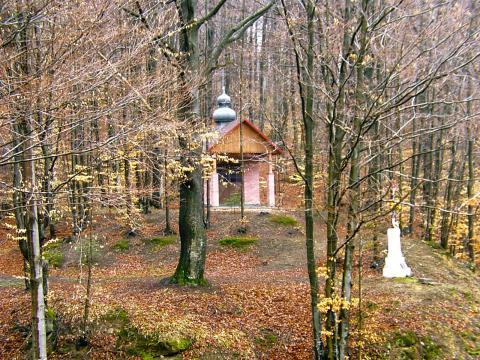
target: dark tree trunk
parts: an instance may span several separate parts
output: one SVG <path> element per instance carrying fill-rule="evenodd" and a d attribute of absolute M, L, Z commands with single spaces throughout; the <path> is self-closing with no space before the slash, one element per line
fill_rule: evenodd
<path fill-rule="evenodd" d="M 434 157 L 434 167 L 432 183 L 431 187 L 430 204 L 429 202 L 430 211 L 428 212 L 429 218 L 427 219 L 426 240 L 430 242 L 434 242 L 434 236 L 435 222 L 437 211 L 438 198 L 439 188 L 439 184 L 441 176 L 442 171 L 443 155 L 444 152 L 443 147 L 443 132 L 444 131 L 440 130 L 436 142 Z"/>
<path fill-rule="evenodd" d="M 457 149 L 455 140 L 453 140 L 451 146 L 450 160 L 450 164 L 448 172 L 448 178 L 445 190 L 444 200 L 444 204 L 445 210 L 442 215 L 441 223 L 440 238 L 440 243 L 443 249 L 447 249 L 450 232 L 450 220 L 451 216 L 449 211 L 453 210 L 452 209 L 452 199 L 454 182 L 453 178 L 455 174 L 456 168 L 456 153 Z"/>
<path fill-rule="evenodd" d="M 413 233 L 414 229 L 415 216 L 415 212 L 416 198 L 418 182 L 418 177 L 420 169 L 421 157 L 418 155 L 420 151 L 420 144 L 417 144 L 417 137 L 414 135 L 412 142 L 411 172 L 410 191 L 409 201 L 410 203 L 408 229 L 408 233 Z M 415 134 L 416 130 L 416 123 L 417 121 L 415 117 L 412 121 L 412 133 Z"/>
<path fill-rule="evenodd" d="M 318 306 L 318 293 L 319 287 L 316 269 L 314 231 L 314 219 L 313 215 L 314 199 L 313 144 L 314 122 L 313 118 L 314 98 L 313 78 L 312 76 L 314 68 L 314 20 L 316 7 L 313 1 L 306 2 L 307 30 L 306 63 L 302 62 L 302 58 L 295 39 L 293 31 L 289 24 L 289 19 L 287 9 L 284 0 L 282 0 L 283 10 L 289 33 L 293 42 L 295 57 L 297 81 L 299 89 L 304 129 L 304 159 L 305 169 L 303 177 L 304 181 L 305 236 L 307 257 L 307 268 L 309 277 L 312 320 L 314 359 L 323 359 L 324 348 L 321 335 L 321 323 L 320 312 Z"/>
<path fill-rule="evenodd" d="M 15 122 L 13 125 L 13 145 L 16 150 L 14 157 L 13 174 L 13 201 L 16 224 L 16 236 L 18 240 L 19 247 L 23 257 L 23 269 L 25 281 L 25 288 L 30 289 L 30 283 L 28 279 L 29 269 L 29 258 L 27 242 L 25 234 L 26 230 L 25 217 L 25 201 L 23 192 L 21 191 L 23 178 L 21 163 L 23 156 L 23 149 L 24 149 L 22 141 L 18 137 L 18 135 L 22 134 L 22 127 L 18 126 Z"/>
<path fill-rule="evenodd" d="M 168 235 L 173 233 L 173 231 L 171 227 L 170 214 L 170 207 L 169 200 L 170 202 L 169 193 L 169 188 L 170 184 L 168 180 L 168 173 L 167 160 L 168 152 L 166 149 L 164 152 L 164 197 L 165 219 L 165 226 L 164 231 L 163 231 L 165 235 Z"/>
<path fill-rule="evenodd" d="M 266 43 L 267 21 L 267 17 L 263 17 L 262 22 L 262 33 L 261 50 L 259 58 L 259 102 L 260 106 L 259 119 L 259 127 L 262 132 L 264 130 L 265 122 L 264 108 L 265 100 L 266 77 L 265 76 L 265 65 L 267 53 L 267 50 L 265 49 Z"/>
<path fill-rule="evenodd" d="M 347 232 L 347 242 L 345 249 L 342 283 L 342 297 L 346 305 L 341 307 L 339 317 L 338 338 L 339 336 L 337 358 L 343 360 L 347 355 L 347 348 L 349 336 L 350 314 L 349 305 L 351 301 L 354 240 L 358 225 L 358 215 L 360 207 L 360 186 L 358 182 L 360 177 L 359 150 L 359 145 L 357 140 L 361 138 L 362 124 L 362 113 L 360 109 L 364 103 L 364 94 L 365 90 L 364 81 L 364 67 L 362 64 L 366 51 L 367 19 L 365 18 L 367 10 L 367 0 L 362 1 L 360 40 L 361 47 L 358 54 L 359 64 L 356 68 L 355 109 L 355 113 L 353 121 L 353 138 L 351 142 L 350 172 L 349 177 L 349 202 Z"/>
<path fill-rule="evenodd" d="M 470 126 L 467 129 L 467 151 L 468 173 L 467 191 L 468 203 L 468 215 L 467 217 L 468 221 L 467 244 L 467 250 L 469 258 L 473 265 L 475 264 L 475 252 L 474 223 L 475 211 L 473 202 L 474 200 L 474 158 L 473 150 L 474 144 L 474 140 L 472 136 Z"/>
<path fill-rule="evenodd" d="M 152 200 L 151 202 L 153 207 L 157 208 L 162 208 L 162 190 L 164 185 L 163 181 L 161 167 L 162 169 L 162 164 L 160 154 L 160 148 L 153 148 L 153 156 L 154 158 L 152 166 L 152 185 L 153 189 L 152 196 Z"/>
<path fill-rule="evenodd" d="M 185 173 L 185 178 L 180 184 L 179 230 L 181 243 L 180 258 L 175 273 L 172 278 L 172 282 L 180 284 L 190 284 L 199 285 L 204 283 L 204 271 L 206 251 L 206 235 L 203 217 L 203 192 L 202 169 L 200 164 L 201 148 L 197 145 L 191 145 L 187 135 L 180 139 L 180 145 L 183 151 L 181 162 L 183 166 L 194 170 Z M 187 54 L 184 60 L 183 67 L 179 76 L 179 81 L 182 87 L 183 97 L 178 116 L 182 122 L 188 123 L 190 127 L 196 127 L 200 125 L 198 114 L 199 108 L 197 89 L 191 89 L 192 74 L 198 73 L 199 66 L 198 51 L 198 26 L 189 27 L 186 25 L 195 22 L 196 0 L 177 0 L 177 7 L 183 28 L 180 34 L 179 49 L 182 54 Z M 190 136 L 196 137 L 195 133 Z"/>
<path fill-rule="evenodd" d="M 463 142 L 461 145 L 462 150 L 460 153 L 460 159 L 462 159 L 460 163 L 457 171 L 458 175 L 456 178 L 456 182 L 454 186 L 454 191 L 452 201 L 453 204 L 458 204 L 461 198 L 461 194 L 464 188 L 465 171 L 467 163 L 467 156 L 465 147 Z M 459 219 L 459 213 L 458 213 L 460 206 L 457 205 L 455 208 L 456 211 L 452 213 L 449 225 L 449 232 L 457 227 Z M 456 250 L 456 244 L 450 246 L 450 253 L 455 256 Z M 458 148 L 461 146 L 457 146 L 457 150 Z"/>
<path fill-rule="evenodd" d="M 200 27 L 211 17 L 213 17 L 225 2 L 221 0 L 202 20 L 196 18 L 197 0 L 176 0 L 177 9 L 182 27 L 179 36 L 179 50 L 183 57 L 178 78 L 181 87 L 182 99 L 178 113 L 179 120 L 188 125 L 187 131 L 179 138 L 182 151 L 181 162 L 185 168 L 192 169 L 185 173 L 185 178 L 180 185 L 180 198 L 179 223 L 181 246 L 180 259 L 175 273 L 172 278 L 172 282 L 183 284 L 205 284 L 204 271 L 206 251 L 206 235 L 203 217 L 203 192 L 202 169 L 200 162 L 202 149 L 200 145 L 191 145 L 199 140 L 196 130 L 189 134 L 188 130 L 201 128 L 201 122 L 199 118 L 199 108 L 198 89 L 191 84 L 199 80 L 203 80 L 202 75 L 208 75 L 215 67 L 218 59 L 227 45 L 240 38 L 249 27 L 273 5 L 273 1 L 258 10 L 227 31 L 225 36 L 213 50 L 210 58 L 205 61 L 205 69 L 199 61 L 198 35 Z M 191 78 L 198 75 L 201 79 Z"/>

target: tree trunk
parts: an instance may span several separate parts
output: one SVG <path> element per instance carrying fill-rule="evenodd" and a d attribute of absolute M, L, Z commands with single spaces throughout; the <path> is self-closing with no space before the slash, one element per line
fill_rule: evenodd
<path fill-rule="evenodd" d="M 265 76 L 265 66 L 267 51 L 265 48 L 266 44 L 267 21 L 267 17 L 263 17 L 262 22 L 262 32 L 261 49 L 259 59 L 259 99 L 260 111 L 258 115 L 259 117 L 259 127 L 262 132 L 264 130 L 265 122 L 264 108 L 265 100 L 266 77 Z"/>
<path fill-rule="evenodd" d="M 170 202 L 169 193 L 169 188 L 168 173 L 167 160 L 168 152 L 165 148 L 164 155 L 164 197 L 165 219 L 165 227 L 163 232 L 166 236 L 167 235 L 174 233 L 171 227 L 170 216 L 170 207 L 169 200 Z"/>
<path fill-rule="evenodd" d="M 440 244 L 444 249 L 448 249 L 448 243 L 450 232 L 450 218 L 451 216 L 449 212 L 452 210 L 452 200 L 454 181 L 453 182 L 454 173 L 456 170 L 456 153 L 457 149 L 455 140 L 453 140 L 451 145 L 450 164 L 448 172 L 448 178 L 444 198 L 444 206 L 445 210 L 442 215 L 440 237 Z"/>
<path fill-rule="evenodd" d="M 414 230 L 415 213 L 416 197 L 417 190 L 418 178 L 420 167 L 421 158 L 418 153 L 420 146 L 417 142 L 417 137 L 414 135 L 412 142 L 411 172 L 410 193 L 409 199 L 410 205 L 409 217 L 408 228 L 408 233 L 412 234 Z M 412 133 L 415 134 L 416 130 L 416 118 L 413 118 L 412 123 Z"/>
<path fill-rule="evenodd" d="M 245 203 L 245 172 L 244 149 L 243 151 L 244 141 L 243 136 L 244 136 L 242 116 L 243 118 L 243 100 L 245 95 L 243 91 L 244 73 L 244 40 L 242 37 L 240 51 L 239 85 L 239 112 L 238 116 L 239 124 L 239 140 L 240 162 L 241 181 L 240 192 L 240 217 L 241 227 L 240 231 L 246 232 L 246 228 L 243 228 L 244 219 Z M 242 19 L 245 15 L 245 0 L 242 0 Z"/>
<path fill-rule="evenodd" d="M 321 336 L 321 321 L 318 306 L 318 278 L 316 270 L 314 232 L 313 205 L 314 190 L 313 157 L 313 133 L 314 129 L 313 112 L 314 99 L 313 84 L 314 56 L 314 27 L 315 5 L 312 1 L 308 1 L 306 9 L 308 18 L 307 29 L 308 43 L 307 54 L 307 63 L 303 78 L 304 83 L 302 92 L 304 133 L 305 149 L 305 190 L 304 194 L 305 206 L 306 237 L 307 265 L 309 277 L 311 303 L 314 350 L 315 358 L 318 359 L 322 358 L 323 346 Z M 302 87 L 301 77 L 299 77 L 299 86 Z"/>
<path fill-rule="evenodd" d="M 439 187 L 439 183 L 441 176 L 442 171 L 443 155 L 444 152 L 443 147 L 443 130 L 440 130 L 436 142 L 434 158 L 434 167 L 433 180 L 431 190 L 430 206 L 429 217 L 430 217 L 427 221 L 427 241 L 432 242 L 434 241 L 434 237 L 435 223 L 437 211 L 438 199 Z"/>
<path fill-rule="evenodd" d="M 24 177 L 23 182 L 28 190 L 26 197 L 26 211 L 27 239 L 29 255 L 30 281 L 31 300 L 32 306 L 32 339 L 33 359 L 43 360 L 47 358 L 45 308 L 43 264 L 41 253 L 41 249 L 39 227 L 37 188 L 35 172 L 35 163 L 33 159 L 33 152 L 31 147 L 30 134 L 32 130 L 27 118 L 25 122 L 27 136 L 24 139 L 25 148 L 24 153 L 23 171 Z"/>
<path fill-rule="evenodd" d="M 342 124 L 346 117 L 345 100 L 345 87 L 333 90 L 337 92 L 337 99 L 336 103 L 327 103 L 327 109 L 329 116 L 329 120 L 327 129 L 329 150 L 328 157 L 327 198 L 327 277 L 325 285 L 325 297 L 332 300 L 335 296 L 336 278 L 338 237 L 337 226 L 340 213 L 340 199 L 342 170 L 342 150 L 344 142 L 345 132 Z M 331 306 L 327 309 L 326 327 L 327 335 L 326 353 L 327 359 L 334 360 L 337 356 L 337 339 L 337 323 L 336 314 Z M 339 68 L 338 81 L 342 85 L 347 79 L 347 71 L 349 66 L 349 61 L 351 41 L 351 30 L 346 26 L 343 34 L 342 55 L 342 61 Z M 351 20 L 352 4 L 351 0 L 345 0 L 343 20 L 346 24 Z"/>
<path fill-rule="evenodd" d="M 319 288 L 316 267 L 314 233 L 314 219 L 313 215 L 314 197 L 313 148 L 313 142 L 314 122 L 313 117 L 314 95 L 313 81 L 314 59 L 314 21 L 316 4 L 310 0 L 306 3 L 307 25 L 307 31 L 306 64 L 301 62 L 302 59 L 299 53 L 293 31 L 290 26 L 286 5 L 284 1 L 282 0 L 283 10 L 289 33 L 292 39 L 295 53 L 296 69 L 297 81 L 299 89 L 304 129 L 304 161 L 305 165 L 304 180 L 305 235 L 307 259 L 307 267 L 309 278 L 312 322 L 314 359 L 323 359 L 324 352 L 321 334 L 321 325 L 320 312 L 318 306 L 318 292 Z"/>
<path fill-rule="evenodd" d="M 461 194 L 464 188 L 465 171 L 467 163 L 467 151 L 465 147 L 466 146 L 462 146 L 462 150 L 459 157 L 462 159 L 459 165 L 459 169 L 457 170 L 458 176 L 456 176 L 456 183 L 454 186 L 454 191 L 453 196 L 452 203 L 459 203 L 461 198 Z M 459 213 L 457 212 L 452 213 L 449 225 L 449 232 L 456 228 L 458 224 L 459 218 Z M 455 256 L 456 250 L 455 245 L 450 246 L 450 253 Z M 458 204 L 454 210 L 460 210 Z"/>
<path fill-rule="evenodd" d="M 162 208 L 162 196 L 164 184 L 163 181 L 161 169 L 162 165 L 160 155 L 160 149 L 156 147 L 153 150 L 153 156 L 152 181 L 152 185 L 153 189 L 152 196 L 152 206 L 156 208 Z"/>
<path fill-rule="evenodd" d="M 423 227 L 424 225 L 423 240 L 429 241 L 429 236 L 430 230 L 432 225 L 430 223 L 433 204 L 432 194 L 434 177 L 433 179 L 433 159 L 434 143 L 433 138 L 434 136 L 433 133 L 428 136 L 428 140 L 423 149 L 424 162 L 423 173 L 424 180 L 423 187 L 423 198 L 425 206 L 426 204 Z"/>
<path fill-rule="evenodd" d="M 28 280 L 29 268 L 29 255 L 26 234 L 25 203 L 24 194 L 21 190 L 23 180 L 21 162 L 23 158 L 23 152 L 24 148 L 21 141 L 18 138 L 18 134 L 22 134 L 18 124 L 13 124 L 13 140 L 12 142 L 15 149 L 13 172 L 13 201 L 16 224 L 16 236 L 18 240 L 18 244 L 23 258 L 23 269 L 25 281 L 25 288 L 26 290 L 30 289 L 30 281 Z"/>
<path fill-rule="evenodd" d="M 180 139 L 180 145 L 182 149 L 181 162 L 183 166 L 194 169 L 185 173 L 185 178 L 180 184 L 180 194 L 179 225 L 181 245 L 179 262 L 171 281 L 179 284 L 187 284 L 200 285 L 205 283 L 204 276 L 204 269 L 206 253 L 206 235 L 203 217 L 203 192 L 202 169 L 200 163 L 201 149 L 200 145 L 192 145 L 197 133 L 183 135 Z M 186 54 L 181 72 L 179 76 L 179 81 L 182 87 L 182 103 L 178 112 L 179 119 L 194 128 L 200 125 L 198 114 L 199 107 L 198 90 L 191 88 L 192 74 L 197 73 L 199 67 L 198 50 L 198 26 L 189 27 L 185 25 L 195 22 L 196 0 L 178 0 L 177 5 L 179 15 L 184 25 L 180 34 L 179 47 L 181 53 Z M 193 136 L 190 140 L 188 135 Z"/>
<path fill-rule="evenodd" d="M 185 178 L 180 185 L 180 198 L 179 221 L 181 248 L 180 258 L 172 281 L 181 284 L 204 284 L 204 270 L 206 251 L 206 235 L 203 218 L 203 192 L 202 169 L 200 162 L 202 149 L 199 143 L 197 129 L 201 128 L 201 122 L 198 115 L 199 109 L 198 88 L 194 84 L 204 78 L 192 78 L 196 76 L 208 75 L 216 65 L 218 59 L 227 45 L 240 38 L 249 27 L 273 5 L 273 0 L 243 20 L 227 32 L 225 36 L 214 49 L 210 58 L 206 60 L 204 69 L 200 63 L 198 51 L 198 36 L 200 27 L 211 17 L 213 17 L 225 2 L 220 1 L 208 14 L 204 21 L 196 18 L 197 0 L 177 0 L 176 5 L 181 24 L 181 30 L 179 34 L 179 50 L 182 55 L 181 69 L 178 78 L 181 89 L 181 101 L 178 112 L 179 120 L 187 126 L 193 133 L 184 132 L 179 140 L 182 151 L 181 158 L 182 166 L 186 169 Z"/>
<path fill-rule="evenodd" d="M 474 140 L 472 136 L 470 127 L 467 127 L 467 144 L 468 178 L 467 186 L 468 208 L 468 223 L 467 244 L 468 254 L 469 258 L 473 265 L 475 264 L 475 249 L 474 226 L 474 221 L 475 213 L 473 201 L 474 201 L 474 163 L 473 154 Z"/>
<path fill-rule="evenodd" d="M 203 219 L 202 192 L 203 192 L 202 179 L 202 170 L 200 166 L 196 164 L 193 171 L 189 173 L 187 179 L 183 180 L 180 185 L 179 229 L 181 242 L 180 257 L 172 282 L 182 285 L 188 284 L 197 285 L 205 284 L 204 275 L 204 271 L 206 252 L 206 236 Z"/>
<path fill-rule="evenodd" d="M 369 186 L 371 193 L 371 201 L 373 201 L 372 207 L 372 211 L 375 216 L 378 216 L 381 210 L 381 204 L 376 201 L 377 194 L 381 193 L 379 184 L 380 182 L 380 175 L 379 171 L 380 167 L 380 156 L 381 152 L 379 144 L 373 147 L 374 154 L 374 158 L 372 159 L 369 171 Z M 379 230 L 376 221 L 372 221 L 372 228 L 373 260 L 371 266 L 376 269 L 380 267 L 380 242 L 378 236 Z M 379 125 L 377 121 L 373 126 L 373 139 L 374 143 L 379 143 Z"/>
<path fill-rule="evenodd" d="M 135 219 L 133 218 L 131 189 L 130 168 L 130 162 L 128 158 L 128 152 L 126 149 L 125 153 L 125 157 L 123 161 L 124 163 L 124 172 L 125 194 L 125 202 L 129 228 L 128 233 L 134 235 L 136 231 Z"/>
<path fill-rule="evenodd" d="M 353 134 L 350 164 L 350 171 L 349 182 L 350 192 L 348 214 L 347 237 L 348 242 L 345 247 L 345 256 L 343 266 L 342 289 L 342 298 L 346 305 L 342 306 L 340 310 L 340 323 L 338 329 L 338 359 L 342 360 L 346 358 L 349 334 L 350 320 L 350 315 L 349 306 L 352 296 L 352 278 L 354 243 L 355 235 L 358 225 L 358 214 L 360 207 L 360 186 L 358 182 L 360 178 L 359 151 L 359 145 L 357 141 L 361 136 L 361 108 L 364 103 L 364 68 L 362 64 L 366 49 L 367 22 L 366 18 L 367 4 L 366 0 L 362 1 L 360 40 L 361 46 L 358 57 L 359 61 L 356 70 L 356 80 L 355 97 L 356 103 L 355 116 L 353 120 Z"/>
<path fill-rule="evenodd" d="M 347 238 L 348 242 L 345 247 L 342 283 L 342 299 L 346 304 L 340 308 L 338 334 L 339 338 L 338 345 L 338 354 L 336 357 L 341 360 L 345 359 L 348 345 L 350 316 L 349 307 L 351 300 L 353 259 L 355 234 L 358 226 L 358 214 L 360 207 L 360 187 L 358 182 L 360 177 L 359 158 L 359 145 L 357 140 L 361 137 L 361 120 L 362 113 L 361 108 L 364 103 L 364 67 L 362 64 L 366 49 L 367 21 L 365 17 L 367 10 L 367 0 L 362 0 L 360 40 L 361 46 L 358 56 L 359 62 L 356 68 L 355 109 L 355 113 L 353 121 L 353 138 L 351 141 L 352 147 L 351 152 L 349 181 L 350 193 L 348 213 Z"/>

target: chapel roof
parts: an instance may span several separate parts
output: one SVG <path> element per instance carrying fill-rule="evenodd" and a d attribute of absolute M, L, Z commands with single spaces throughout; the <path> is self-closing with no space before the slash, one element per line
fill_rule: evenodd
<path fill-rule="evenodd" d="M 269 139 L 260 129 L 247 119 L 242 119 L 243 131 L 243 141 L 244 153 L 257 154 L 281 154 L 282 152 L 281 148 Z M 208 151 L 212 153 L 240 154 L 240 120 L 237 119 L 222 126 L 217 128 L 219 135 L 218 139 L 209 145 Z"/>

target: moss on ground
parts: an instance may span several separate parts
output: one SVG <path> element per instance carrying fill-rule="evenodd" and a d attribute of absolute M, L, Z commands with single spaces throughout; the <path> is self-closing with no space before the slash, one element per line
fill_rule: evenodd
<path fill-rule="evenodd" d="M 106 313 L 102 318 L 102 322 L 107 328 L 116 333 L 117 338 L 116 347 L 119 351 L 131 356 L 135 356 L 145 360 L 162 358 L 165 356 L 174 356 L 183 352 L 190 348 L 193 344 L 193 339 L 180 333 L 149 332 L 148 334 L 144 333 L 131 322 L 127 311 L 121 308 L 116 308 Z"/>
<path fill-rule="evenodd" d="M 286 215 L 276 214 L 278 215 L 272 215 L 269 220 L 276 224 L 287 226 L 296 226 L 298 223 L 298 221 L 293 217 Z"/>
<path fill-rule="evenodd" d="M 460 334 L 460 335 L 463 341 L 463 344 L 465 351 L 468 355 L 480 357 L 480 336 L 476 334 L 471 331 L 465 331 Z"/>
<path fill-rule="evenodd" d="M 465 350 L 467 354 L 474 356 L 479 356 L 480 358 L 480 345 L 476 347 L 474 347 L 466 346 Z"/>
<path fill-rule="evenodd" d="M 423 337 L 420 342 L 422 346 L 422 359 L 428 360 L 432 360 L 439 359 L 442 357 L 442 347 L 431 338 L 429 337 Z"/>
<path fill-rule="evenodd" d="M 120 240 L 116 243 L 113 245 L 113 249 L 118 250 L 116 251 L 121 251 L 121 252 L 129 250 L 129 246 L 130 246 L 129 240 L 125 239 L 121 239 L 123 240 Z"/>
<path fill-rule="evenodd" d="M 404 347 L 409 347 L 413 346 L 417 343 L 418 339 L 416 334 L 414 332 L 410 331 L 405 331 L 407 332 L 396 334 L 395 339 L 395 343 L 397 346 Z"/>
<path fill-rule="evenodd" d="M 237 192 L 236 193 L 232 193 L 229 197 L 225 199 L 224 204 L 224 205 L 229 206 L 240 206 L 241 204 L 241 194 Z"/>
<path fill-rule="evenodd" d="M 275 346 L 278 341 L 278 338 L 276 334 L 270 329 L 261 329 L 260 333 L 255 337 L 255 341 L 259 346 L 267 348 L 271 348 L 271 347 Z"/>
<path fill-rule="evenodd" d="M 412 277 L 405 277 L 401 278 L 394 278 L 394 281 L 400 283 L 416 283 L 419 281 L 416 278 Z"/>
<path fill-rule="evenodd" d="M 231 246 L 237 248 L 245 248 L 251 245 L 256 243 L 257 239 L 257 238 L 245 236 L 233 236 L 231 237 L 227 237 L 219 241 L 220 245 L 227 246 Z"/>
<path fill-rule="evenodd" d="M 395 358 L 409 360 L 435 360 L 442 359 L 442 354 L 443 352 L 442 347 L 429 336 L 418 336 L 414 331 L 406 331 L 404 332 L 399 332 L 395 334 L 389 347 L 393 350 L 390 351 L 390 358 Z"/>
<path fill-rule="evenodd" d="M 179 335 L 177 336 L 171 336 L 160 339 L 158 335 L 154 333 L 150 334 L 144 334 L 135 327 L 131 325 L 127 325 L 118 333 L 117 344 L 117 349 L 125 351 L 128 355 L 135 356 L 139 356 L 143 359 L 157 358 L 165 356 L 170 356 L 178 354 L 185 351 L 191 347 L 194 342 L 190 339 Z"/>
<path fill-rule="evenodd" d="M 103 320 L 110 323 L 117 323 L 121 326 L 128 324 L 130 320 L 129 319 L 127 311 L 122 308 L 119 307 L 111 310 L 104 315 L 102 317 L 102 321 Z"/>
<path fill-rule="evenodd" d="M 175 243 L 177 239 L 177 235 L 166 235 L 168 236 L 154 237 L 146 241 L 149 243 L 156 246 L 157 247 L 162 247 Z"/>

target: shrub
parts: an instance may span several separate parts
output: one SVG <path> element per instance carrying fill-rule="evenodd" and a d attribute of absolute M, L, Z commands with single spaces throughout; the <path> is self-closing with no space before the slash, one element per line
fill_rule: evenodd
<path fill-rule="evenodd" d="M 51 240 L 44 244 L 42 254 L 43 258 L 48 262 L 49 266 L 56 268 L 58 268 L 62 266 L 64 262 L 65 258 L 63 253 L 60 248 L 62 242 L 55 240 Z"/>
<path fill-rule="evenodd" d="M 81 258 L 82 264 L 88 264 L 89 244 L 90 239 L 86 238 L 81 238 L 75 243 L 74 250 L 76 258 L 77 259 Z M 102 248 L 96 240 L 92 239 L 92 244 L 91 242 L 92 250 L 92 263 L 96 263 L 100 260 L 101 256 L 101 248 Z"/>
<path fill-rule="evenodd" d="M 53 249 L 47 249 L 43 251 L 43 258 L 48 262 L 49 266 L 51 266 L 55 268 L 58 268 L 62 266 L 64 262 L 64 255 L 59 249 L 55 248 Z"/>

